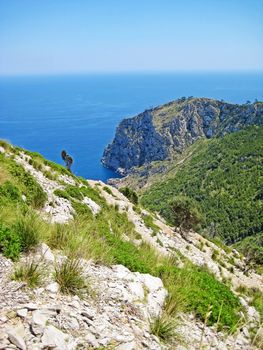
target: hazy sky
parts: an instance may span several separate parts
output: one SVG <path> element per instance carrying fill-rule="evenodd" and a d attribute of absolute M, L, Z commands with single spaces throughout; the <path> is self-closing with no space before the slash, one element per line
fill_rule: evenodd
<path fill-rule="evenodd" d="M 0 74 L 24 74 L 131 71 L 225 70 L 263 70 L 263 0 L 257 0 L 0 0 Z"/>

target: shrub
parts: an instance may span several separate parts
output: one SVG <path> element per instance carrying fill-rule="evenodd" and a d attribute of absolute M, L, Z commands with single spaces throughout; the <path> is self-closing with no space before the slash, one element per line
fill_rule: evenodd
<path fill-rule="evenodd" d="M 93 215 L 90 208 L 85 204 L 77 201 L 76 200 L 72 200 L 71 202 L 72 206 L 75 211 L 78 217 L 79 216 L 83 216 L 91 218 L 93 217 Z"/>
<path fill-rule="evenodd" d="M 55 195 L 59 197 L 64 198 L 69 200 L 70 198 L 70 197 L 66 191 L 64 190 L 58 189 L 57 188 L 54 192 Z"/>
<path fill-rule="evenodd" d="M 16 268 L 12 277 L 14 280 L 26 282 L 29 287 L 32 288 L 36 287 L 36 286 L 40 285 L 41 282 L 43 277 L 43 269 L 39 262 L 29 261 L 28 261 L 23 264 L 21 264 Z"/>
<path fill-rule="evenodd" d="M 232 293 L 229 287 L 220 282 L 209 272 L 206 269 L 190 265 L 189 267 L 181 269 L 174 267 L 170 269 L 168 284 L 172 286 L 171 288 L 174 298 L 178 297 L 179 299 L 183 299 L 185 303 L 185 309 L 189 311 L 194 311 L 197 317 L 204 321 L 210 304 L 212 307 L 212 311 L 207 325 L 211 325 L 217 322 L 220 313 L 220 317 L 219 328 L 224 326 L 229 328 L 232 330 L 237 324 L 239 317 L 238 313 L 241 308 L 238 298 Z M 167 273 L 165 271 L 163 278 L 166 279 Z"/>
<path fill-rule="evenodd" d="M 76 259 L 66 259 L 62 264 L 55 267 L 55 281 L 59 284 L 61 292 L 65 294 L 69 294 L 82 295 L 84 291 L 87 287 L 85 280 L 82 274 L 82 268 L 80 262 L 80 260 Z"/>
<path fill-rule="evenodd" d="M 42 188 L 37 182 L 32 175 L 25 171 L 23 167 L 19 165 L 14 162 L 13 162 L 9 164 L 10 172 L 17 181 L 23 185 L 26 191 L 26 195 L 28 204 L 31 204 L 34 208 L 38 209 L 43 207 L 47 199 L 47 195 L 43 190 Z"/>
<path fill-rule="evenodd" d="M 13 184 L 9 181 L 7 181 L 1 186 L 0 187 L 0 198 L 3 197 L 4 197 L 12 201 L 17 201 L 21 200 L 21 195 L 19 189 Z"/>
<path fill-rule="evenodd" d="M 105 191 L 109 194 L 113 196 L 114 196 L 112 191 L 108 186 L 104 186 L 103 189 Z"/>
<path fill-rule="evenodd" d="M 0 222 L 0 252 L 2 252 L 4 256 L 13 260 L 17 260 L 19 257 L 20 253 L 22 249 L 20 236 L 15 232 L 9 228 L 4 225 L 4 224 Z"/>
<path fill-rule="evenodd" d="M 120 188 L 119 191 L 130 200 L 133 204 L 137 205 L 138 203 L 138 196 L 135 191 L 128 187 L 122 187 L 124 188 Z"/>
<path fill-rule="evenodd" d="M 188 197 L 184 196 L 175 196 L 169 204 L 169 214 L 170 220 L 174 225 L 182 230 L 196 229 L 198 225 L 202 222 L 202 217 L 195 204 L 193 200 Z"/>

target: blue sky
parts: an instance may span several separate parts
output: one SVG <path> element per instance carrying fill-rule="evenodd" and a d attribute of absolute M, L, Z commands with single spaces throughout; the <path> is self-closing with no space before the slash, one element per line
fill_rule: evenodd
<path fill-rule="evenodd" d="M 263 70 L 263 0 L 89 0 L 0 0 L 0 75 L 74 73 L 91 72 L 154 71 L 222 71 Z"/>

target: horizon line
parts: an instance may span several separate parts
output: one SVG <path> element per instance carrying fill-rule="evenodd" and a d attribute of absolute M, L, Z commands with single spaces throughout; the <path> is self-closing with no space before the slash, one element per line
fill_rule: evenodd
<path fill-rule="evenodd" d="M 263 74 L 263 68 L 261 69 L 238 69 L 240 70 L 232 69 L 222 69 L 216 70 L 212 69 L 202 70 L 189 69 L 179 70 L 138 70 L 104 71 L 91 71 L 61 72 L 50 72 L 18 73 L 0 73 L 0 78 L 17 77 L 44 77 L 61 76 L 94 75 L 108 75 L 141 74 L 188 74 L 186 73 L 193 74 L 207 74 L 211 73 L 226 74 L 232 73 L 233 74 L 238 74 L 242 73 L 247 74 L 252 73 L 257 74 L 255 73 Z"/>

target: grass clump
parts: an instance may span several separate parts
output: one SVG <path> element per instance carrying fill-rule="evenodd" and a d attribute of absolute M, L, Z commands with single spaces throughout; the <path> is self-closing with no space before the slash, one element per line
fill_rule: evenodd
<path fill-rule="evenodd" d="M 150 327 L 152 335 L 153 334 L 162 340 L 162 341 L 167 342 L 171 340 L 174 340 L 176 334 L 175 331 L 176 327 L 176 323 L 175 319 L 164 313 L 156 318 L 151 324 Z"/>
<path fill-rule="evenodd" d="M 43 268 L 40 264 L 39 262 L 35 262 L 32 260 L 33 261 L 28 261 L 22 264 L 21 264 L 16 268 L 12 277 L 13 281 L 14 280 L 26 282 L 29 287 L 33 288 L 40 285 L 43 278 Z"/>
<path fill-rule="evenodd" d="M 29 211 L 23 215 L 19 215 L 16 221 L 13 225 L 12 228 L 14 232 L 18 237 L 19 235 L 21 245 L 21 249 L 23 252 L 27 252 L 32 248 L 37 245 L 40 241 L 40 238 L 43 232 L 42 228 L 42 223 L 35 212 Z"/>
<path fill-rule="evenodd" d="M 252 299 L 250 303 L 250 305 L 254 306 L 257 311 L 259 312 L 260 316 L 261 324 L 263 321 L 263 294 L 260 290 L 256 289 L 255 289 L 251 291 L 251 295 Z"/>
<path fill-rule="evenodd" d="M 68 257 L 65 261 L 55 267 L 55 281 L 59 284 L 61 292 L 65 294 L 82 295 L 87 288 L 86 282 L 82 274 L 83 273 L 80 261 L 79 259 L 68 259 Z"/>
<path fill-rule="evenodd" d="M 114 196 L 113 192 L 112 191 L 108 186 L 104 186 L 103 189 L 105 191 L 109 194 L 113 196 Z"/>
<path fill-rule="evenodd" d="M 183 311 L 194 312 L 198 318 L 204 321 L 206 317 L 207 311 L 210 305 L 212 306 L 211 314 L 207 325 L 212 325 L 216 323 L 220 313 L 220 321 L 218 325 L 221 330 L 224 327 L 231 330 L 234 329 L 239 319 L 239 311 L 241 310 L 241 306 L 237 297 L 231 292 L 230 288 L 217 280 L 210 272 L 203 268 L 195 266 L 189 263 L 187 267 L 181 268 L 169 265 L 161 267 L 160 276 L 163 280 L 173 300 L 177 300 L 178 302 L 177 308 Z"/>
<path fill-rule="evenodd" d="M 157 234 L 160 230 L 160 228 L 154 223 L 153 218 L 151 215 L 144 214 L 143 213 L 142 218 L 146 226 L 147 227 L 151 229 L 152 231 L 152 235 L 154 236 L 158 235 Z"/>

